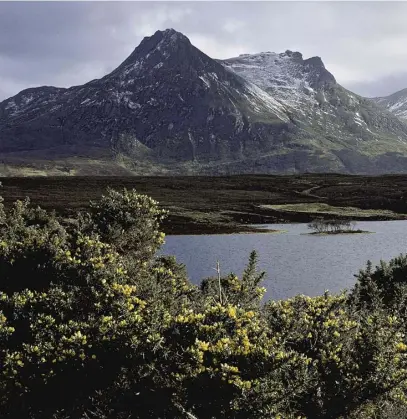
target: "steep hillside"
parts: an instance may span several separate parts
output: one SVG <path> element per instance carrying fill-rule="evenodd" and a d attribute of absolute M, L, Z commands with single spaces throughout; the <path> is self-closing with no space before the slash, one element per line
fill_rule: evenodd
<path fill-rule="evenodd" d="M 385 112 L 369 100 L 361 97 L 347 90 L 338 84 L 332 74 L 327 71 L 321 59 L 317 57 L 304 60 L 300 52 L 287 51 L 279 54 L 269 52 L 251 55 L 247 54 L 223 61 L 225 65 L 237 74 L 254 83 L 282 103 L 290 116 L 305 132 L 304 143 L 332 153 L 343 159 L 347 169 L 354 172 L 352 156 L 361 153 L 361 159 L 365 156 L 371 157 L 388 152 L 399 152 L 404 154 L 406 150 L 406 128 L 404 124 L 388 112 Z M 359 158 L 354 164 L 359 165 Z"/>
<path fill-rule="evenodd" d="M 336 83 L 334 76 L 327 71 L 318 56 L 305 60 L 299 52 L 247 54 L 227 60 L 213 60 L 192 45 L 183 34 L 170 29 L 147 37 L 119 67 L 101 79 L 67 89 L 48 87 L 28 89 L 0 103 L 0 174 L 15 174 L 22 166 L 28 173 L 113 174 L 117 168 L 120 174 L 193 174 L 304 172 L 308 171 L 323 172 L 331 171 L 355 173 L 407 172 L 407 126 L 396 117 L 375 104 L 348 91 Z"/>

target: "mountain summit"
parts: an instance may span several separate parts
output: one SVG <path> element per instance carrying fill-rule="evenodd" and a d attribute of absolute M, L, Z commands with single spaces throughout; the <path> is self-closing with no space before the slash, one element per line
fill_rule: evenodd
<path fill-rule="evenodd" d="M 359 173 L 398 172 L 406 170 L 407 142 L 407 126 L 396 117 L 371 101 L 361 98 L 340 86 L 319 57 L 304 59 L 300 52 L 244 54 L 225 60 L 214 60 L 192 45 L 186 36 L 171 28 L 144 38 L 127 59 L 108 75 L 83 85 L 69 88 L 42 87 L 24 90 L 15 96 L 0 103 L 0 156 L 5 167 L 29 162 L 37 168 L 50 167 L 52 159 L 75 173 L 100 172 L 101 165 L 114 174 L 116 168 L 122 173 L 220 173 L 329 171 Z"/>
<path fill-rule="evenodd" d="M 145 37 L 132 53 L 111 75 L 118 73 L 130 68 L 139 72 L 144 67 L 149 69 L 153 68 L 157 65 L 164 64 L 171 66 L 177 66 L 180 62 L 179 58 L 182 56 L 194 55 L 194 48 L 187 37 L 173 29 L 168 29 L 164 31 L 158 31 L 153 35 L 149 37 Z"/>

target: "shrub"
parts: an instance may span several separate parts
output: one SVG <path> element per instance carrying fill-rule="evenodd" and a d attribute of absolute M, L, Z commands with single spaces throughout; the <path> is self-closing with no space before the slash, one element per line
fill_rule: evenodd
<path fill-rule="evenodd" d="M 366 418 L 406 410 L 407 363 L 406 321 L 404 317 L 406 258 L 402 257 L 360 273 L 357 284 L 350 294 L 295 298 L 261 304 L 263 273 L 256 271 L 257 254 L 253 251 L 241 280 L 233 274 L 206 279 L 197 287 L 188 282 L 185 268 L 172 257 L 154 255 L 163 240 L 158 225 L 164 214 L 154 201 L 133 191 L 109 192 L 98 202 L 92 203 L 88 213 L 82 213 L 69 223 L 39 208 L 31 208 L 29 201 L 17 202 L 6 210 L 0 201 L 0 366 L 0 416 L 8 419 L 145 418 L 287 418 L 298 417 L 321 418 Z"/>
<path fill-rule="evenodd" d="M 97 233 L 104 242 L 114 245 L 116 249 L 122 253 L 132 253 L 132 258 L 149 259 L 155 254 L 159 247 L 163 242 L 163 233 L 159 231 L 161 221 L 165 218 L 166 212 L 158 207 L 157 202 L 145 195 L 140 195 L 133 190 L 129 191 L 125 189 L 121 192 L 116 191 L 108 188 L 106 195 L 102 196 L 99 201 L 90 203 L 89 212 L 84 213 L 81 218 L 82 228 L 84 231 Z"/>
<path fill-rule="evenodd" d="M 407 255 L 401 255 L 388 262 L 381 261 L 380 263 L 374 270 L 370 261 L 365 270 L 361 270 L 357 276 L 357 282 L 350 297 L 360 307 L 366 307 L 373 310 L 378 306 L 384 306 L 389 309 L 393 308 L 399 311 L 405 309 L 407 301 Z"/>
<path fill-rule="evenodd" d="M 1 283 L 0 306 L 3 336 L 0 360 L 2 367 L 1 388 L 2 392 L 1 417 L 50 417 L 59 411 L 74 417 L 82 417 L 93 405 L 91 400 L 98 400 L 108 411 L 112 406 L 106 406 L 107 394 L 114 394 L 124 383 L 124 370 L 135 372 L 130 365 L 139 366 L 138 378 L 153 366 L 145 362 L 146 357 L 153 353 L 159 331 L 166 323 L 165 301 L 156 301 L 153 305 L 140 298 L 136 283 L 145 284 L 148 276 L 151 284 L 156 283 L 174 303 L 180 298 L 179 291 L 186 293 L 190 287 L 170 270 L 163 259 L 155 262 L 151 256 L 164 237 L 155 231 L 157 219 L 162 213 L 152 201 L 127 190 L 121 195 L 110 191 L 100 204 L 93 204 L 93 209 L 98 208 L 97 214 L 81 214 L 79 221 L 66 228 L 56 216 L 40 209 L 31 208 L 28 201 L 16 203 L 6 211 L 1 229 L 0 254 Z M 110 202 L 114 199 L 123 203 L 121 211 L 113 206 L 119 215 L 116 227 L 132 220 L 144 230 L 139 234 L 130 227 L 128 233 L 133 237 L 146 239 L 151 249 L 147 249 L 143 242 L 132 241 L 131 247 L 124 244 L 120 237 L 112 236 L 110 245 L 106 240 L 114 230 L 103 229 L 102 220 L 106 220 Z M 137 254 L 139 258 L 137 266 L 146 265 L 146 269 L 135 269 L 134 258 Z M 165 286 L 164 276 L 171 278 Z M 104 233 L 106 241 L 100 241 Z M 152 387 L 147 386 L 147 394 Z"/>
<path fill-rule="evenodd" d="M 314 418 L 322 417 L 327 418 L 348 417 L 363 408 L 369 402 L 378 406 L 385 401 L 396 400 L 403 395 L 407 376 L 406 341 L 401 320 L 382 311 L 368 312 L 357 311 L 351 306 L 347 306 L 347 297 L 344 293 L 336 296 L 326 295 L 314 298 L 299 296 L 289 300 L 270 303 L 266 305 L 266 314 L 270 327 L 276 332 L 281 333 L 286 349 L 306 357 L 308 365 L 306 386 L 297 388 L 295 399 L 298 414 Z"/>
<path fill-rule="evenodd" d="M 240 280 L 233 272 L 225 277 L 217 278 L 207 278 L 201 282 L 200 288 L 206 299 L 216 302 L 223 302 L 232 304 L 250 309 L 259 307 L 260 302 L 266 290 L 260 286 L 265 276 L 265 272 L 257 272 L 257 267 L 258 255 L 254 250 L 250 255 L 248 264 Z"/>
<path fill-rule="evenodd" d="M 318 233 L 323 233 L 327 232 L 336 233 L 341 231 L 345 231 L 352 230 L 355 223 L 349 220 L 344 220 L 338 219 L 332 220 L 316 219 L 308 224 L 308 228 Z"/>

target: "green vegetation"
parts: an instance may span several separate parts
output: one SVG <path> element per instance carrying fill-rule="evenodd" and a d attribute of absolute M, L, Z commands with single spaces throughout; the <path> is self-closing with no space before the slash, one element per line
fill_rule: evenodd
<path fill-rule="evenodd" d="M 349 293 L 314 297 L 298 296 L 289 300 L 262 302 L 264 274 L 256 270 L 256 252 L 251 253 L 247 267 L 240 279 L 234 275 L 205 279 L 198 287 L 189 283 L 184 267 L 169 256 L 154 256 L 164 239 L 159 226 L 166 214 L 151 197 L 124 189 L 120 192 L 110 189 L 103 196 L 67 219 L 22 200 L 4 207 L 0 202 L 0 416 L 5 419 L 210 418 L 392 418 L 407 413 L 407 316 L 407 257 L 401 256 L 374 269 L 370 265 L 359 273 L 356 287 Z"/>

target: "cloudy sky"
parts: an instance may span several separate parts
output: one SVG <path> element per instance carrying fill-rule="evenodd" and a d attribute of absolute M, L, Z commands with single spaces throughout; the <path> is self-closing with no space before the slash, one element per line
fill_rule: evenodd
<path fill-rule="evenodd" d="M 144 36 L 150 36 L 158 29 L 174 28 L 188 36 L 193 44 L 213 58 L 227 58 L 241 54 L 265 51 L 283 52 L 288 49 L 302 52 L 305 58 L 318 55 L 340 83 L 347 88 L 365 96 L 377 96 L 386 95 L 407 87 L 407 2 L 219 2 L 69 2 L 0 2 L 0 101 L 25 88 L 42 85 L 53 85 L 65 87 L 86 82 L 104 75 L 120 64 L 140 42 Z"/>

